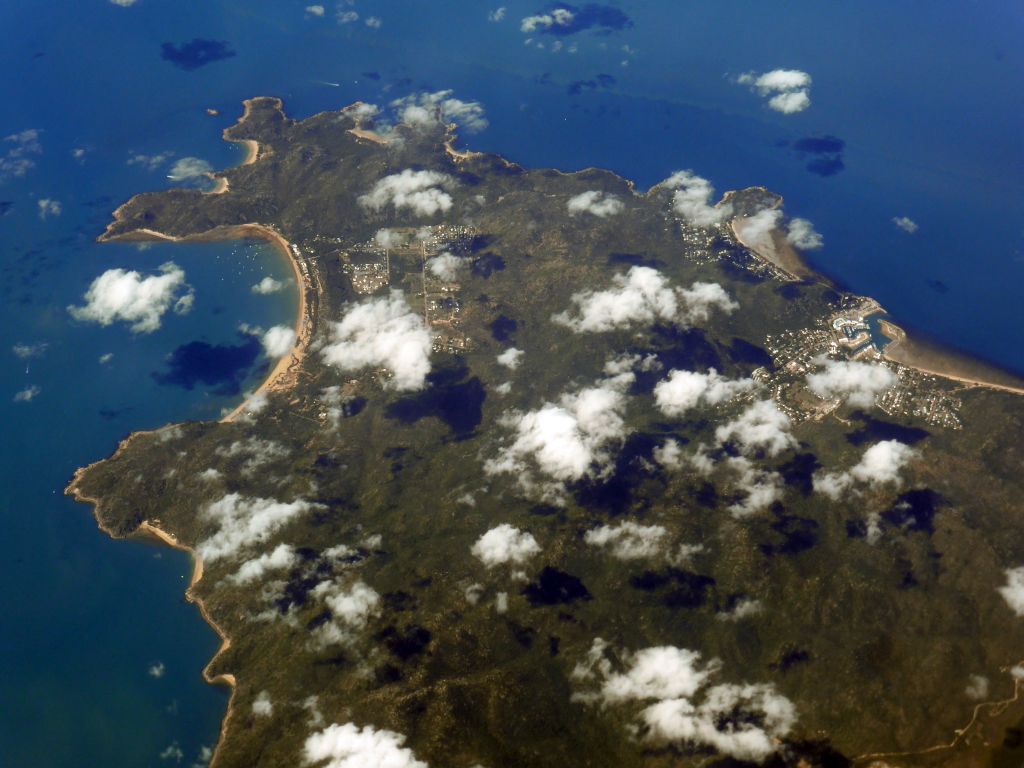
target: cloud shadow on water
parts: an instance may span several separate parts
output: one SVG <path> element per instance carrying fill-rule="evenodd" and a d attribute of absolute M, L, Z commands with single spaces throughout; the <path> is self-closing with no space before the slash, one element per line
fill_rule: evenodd
<path fill-rule="evenodd" d="M 211 63 L 236 56 L 235 52 L 226 41 L 213 40 L 200 38 L 195 38 L 188 42 L 177 44 L 165 42 L 161 45 L 161 58 L 186 71 L 193 71 Z"/>
<path fill-rule="evenodd" d="M 238 345 L 212 345 L 203 341 L 194 341 L 180 346 L 167 357 L 167 371 L 159 371 L 152 374 L 155 381 L 162 385 L 175 386 L 191 390 L 199 383 L 212 387 L 216 395 L 233 395 L 239 392 L 243 383 L 262 352 L 262 345 L 258 337 L 246 335 Z"/>

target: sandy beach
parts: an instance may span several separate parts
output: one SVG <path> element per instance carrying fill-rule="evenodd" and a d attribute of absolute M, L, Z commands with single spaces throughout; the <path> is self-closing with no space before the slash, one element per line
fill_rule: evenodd
<path fill-rule="evenodd" d="M 796 250 L 788 241 L 783 233 L 777 228 L 770 231 L 771 245 L 756 245 L 744 239 L 743 232 L 744 217 L 735 217 L 730 222 L 730 228 L 737 241 L 745 248 L 763 260 L 773 265 L 787 274 L 794 280 L 811 279 L 817 279 L 823 282 L 830 283 L 826 279 L 816 273 L 807 266 Z"/>

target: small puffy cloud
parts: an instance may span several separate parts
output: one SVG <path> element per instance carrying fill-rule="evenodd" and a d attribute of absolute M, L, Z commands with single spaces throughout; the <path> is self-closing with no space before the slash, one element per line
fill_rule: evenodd
<path fill-rule="evenodd" d="M 349 24 L 358 21 L 359 17 L 358 12 L 351 10 L 339 10 L 336 17 L 339 24 Z"/>
<path fill-rule="evenodd" d="M 329 342 L 320 350 L 325 362 L 345 370 L 351 371 L 373 366 L 388 368 L 394 376 L 385 385 L 398 390 L 418 390 L 423 388 L 430 369 L 431 336 L 420 314 L 411 310 L 400 291 L 394 289 L 389 295 L 367 301 L 351 308 L 341 322 L 333 323 Z"/>
<path fill-rule="evenodd" d="M 122 7 L 130 7 L 134 5 L 138 0 L 109 0 L 113 4 Z"/>
<path fill-rule="evenodd" d="M 259 693 L 252 703 L 252 711 L 255 716 L 260 717 L 267 717 L 273 714 L 273 706 L 268 692 L 265 690 Z"/>
<path fill-rule="evenodd" d="M 401 246 L 404 240 L 400 234 L 392 229 L 382 228 L 377 231 L 374 236 L 374 241 L 377 246 L 386 249 L 392 249 Z"/>
<path fill-rule="evenodd" d="M 755 383 L 750 379 L 741 379 L 731 380 L 719 375 L 715 368 L 711 368 L 707 373 L 679 370 L 670 371 L 668 378 L 658 383 L 654 388 L 655 402 L 665 416 L 676 417 L 699 405 L 713 406 L 731 399 L 752 389 Z"/>
<path fill-rule="evenodd" d="M 823 238 L 814 228 L 813 224 L 809 220 L 801 218 L 792 218 L 788 225 L 787 241 L 796 248 L 803 250 L 815 250 L 823 247 Z"/>
<path fill-rule="evenodd" d="M 157 661 L 150 665 L 147 670 L 147 674 L 152 677 L 158 679 L 163 677 L 165 673 L 165 666 L 163 662 Z"/>
<path fill-rule="evenodd" d="M 514 347 L 512 347 L 499 354 L 496 359 L 498 363 L 508 368 L 513 369 L 518 367 L 525 352 Z"/>
<path fill-rule="evenodd" d="M 382 18 L 374 16 L 371 16 L 365 19 L 365 24 L 368 28 L 375 29 L 380 29 L 382 26 Z"/>
<path fill-rule="evenodd" d="M 667 529 L 659 525 L 644 526 L 628 520 L 614 526 L 604 525 L 586 532 L 583 539 L 588 545 L 608 549 L 613 557 L 622 560 L 642 559 L 655 557 L 663 553 L 667 545 L 668 535 Z"/>
<path fill-rule="evenodd" d="M 488 12 L 488 21 L 493 22 L 501 22 L 506 16 L 507 8 L 503 6 Z"/>
<path fill-rule="evenodd" d="M 569 214 L 574 215 L 584 213 L 588 213 L 599 218 L 603 218 L 620 213 L 624 210 L 624 204 L 617 196 L 594 190 L 590 190 L 574 196 L 569 199 L 567 205 Z"/>
<path fill-rule="evenodd" d="M 263 554 L 242 564 L 236 572 L 227 578 L 229 582 L 236 585 L 245 585 L 261 579 L 269 571 L 289 569 L 299 560 L 293 546 L 286 544 L 280 544 L 272 552 Z"/>
<path fill-rule="evenodd" d="M 892 219 L 893 224 L 908 234 L 913 234 L 917 232 L 920 226 L 914 221 L 908 217 L 904 216 L 899 216 Z"/>
<path fill-rule="evenodd" d="M 351 723 L 333 724 L 307 738 L 302 749 L 305 762 L 323 768 L 369 768 L 377 766 L 384 768 L 428 768 L 427 763 L 417 759 L 412 751 L 404 746 L 405 736 L 389 730 L 378 730 L 368 725 L 360 728 Z"/>
<path fill-rule="evenodd" d="M 661 322 L 686 325 L 707 320 L 712 310 L 716 308 L 728 313 L 739 307 L 718 283 L 695 282 L 689 289 L 671 287 L 667 278 L 659 271 L 650 267 L 633 266 L 626 275 L 618 274 L 612 278 L 612 288 L 601 291 L 584 291 L 573 295 L 572 300 L 575 305 L 575 313 L 566 312 L 553 316 L 553 321 L 571 328 L 578 333 L 608 331 L 627 328 L 634 325 Z"/>
<path fill-rule="evenodd" d="M 735 219 L 733 223 L 737 228 L 743 240 L 752 249 L 760 252 L 765 251 L 774 252 L 774 246 L 772 238 L 772 233 L 778 225 L 782 217 L 781 211 L 777 209 L 764 209 L 750 216 Z"/>
<path fill-rule="evenodd" d="M 764 607 L 760 600 L 748 597 L 742 597 L 736 601 L 734 605 L 728 610 L 717 614 L 717 618 L 722 621 L 728 621 L 737 622 L 749 617 L 757 615 L 764 611 Z"/>
<path fill-rule="evenodd" d="M 808 73 L 798 70 L 776 69 L 762 74 L 746 73 L 737 78 L 738 83 L 750 86 L 763 97 L 769 97 L 768 107 L 783 114 L 794 114 L 806 109 L 812 104 L 808 93 L 813 80 Z"/>
<path fill-rule="evenodd" d="M 289 523 L 297 519 L 316 506 L 304 500 L 285 503 L 270 499 L 245 497 L 233 492 L 207 505 L 200 512 L 201 519 L 216 526 L 217 531 L 196 546 L 197 557 L 205 561 L 234 557 L 244 550 L 264 542 Z"/>
<path fill-rule="evenodd" d="M 166 151 L 157 154 L 149 155 L 142 153 L 132 153 L 127 161 L 127 165 L 132 166 L 139 166 L 150 171 L 154 171 L 167 162 L 172 157 L 174 153 L 170 151 Z"/>
<path fill-rule="evenodd" d="M 213 170 L 211 165 L 206 161 L 202 159 L 194 157 L 184 157 L 175 162 L 168 177 L 173 181 L 190 181 L 207 175 Z"/>
<path fill-rule="evenodd" d="M 370 192 L 358 198 L 360 205 L 374 211 L 380 211 L 392 204 L 396 210 L 407 209 L 420 216 L 431 216 L 451 210 L 453 200 L 448 191 L 456 185 L 452 176 L 436 171 L 406 169 L 397 174 L 390 175 L 376 182 Z"/>
<path fill-rule="evenodd" d="M 244 460 L 240 468 L 243 476 L 251 476 L 264 467 L 285 458 L 289 455 L 288 449 L 279 442 L 254 436 L 250 436 L 241 440 L 237 440 L 225 446 L 221 446 L 216 449 L 216 455 L 226 458 L 242 457 Z M 257 412 L 266 406 L 266 401 L 253 403 L 257 398 L 253 397 L 247 404 L 247 412 Z"/>
<path fill-rule="evenodd" d="M 42 146 L 39 140 L 40 131 L 36 129 L 28 129 L 18 133 L 12 134 L 5 137 L 0 145 L 0 182 L 12 177 L 18 178 L 23 177 L 35 164 L 34 156 L 42 154 Z"/>
<path fill-rule="evenodd" d="M 68 310 L 75 319 L 107 326 L 119 321 L 129 323 L 132 331 L 138 333 L 149 333 L 160 328 L 162 316 L 171 309 L 180 314 L 186 313 L 191 307 L 194 295 L 190 286 L 185 282 L 185 272 L 171 261 L 161 265 L 159 274 L 143 277 L 136 271 L 129 271 L 118 268 L 108 270 L 94 280 L 85 294 L 85 306 L 69 306 Z"/>
<path fill-rule="evenodd" d="M 488 568 L 509 564 L 521 565 L 542 551 L 532 534 L 520 530 L 509 524 L 501 524 L 482 535 L 471 547 L 471 553 Z"/>
<path fill-rule="evenodd" d="M 743 494 L 741 499 L 731 504 L 728 509 L 734 518 L 742 518 L 768 508 L 782 497 L 784 485 L 783 477 L 777 472 L 761 469 L 744 456 L 728 457 L 724 463 L 735 475 L 735 488 Z"/>
<path fill-rule="evenodd" d="M 641 702 L 647 705 L 639 713 L 643 737 L 654 744 L 674 743 L 713 748 L 720 753 L 739 759 L 760 762 L 776 751 L 780 739 L 791 731 L 796 721 L 796 708 L 770 684 L 709 684 L 722 667 L 720 661 L 703 662 L 699 652 L 672 646 L 660 646 L 643 649 L 634 653 L 609 654 L 609 644 L 599 638 L 594 641 L 586 660 L 577 665 L 572 674 L 574 681 L 592 689 L 573 695 L 576 700 L 605 706 Z"/>
<path fill-rule="evenodd" d="M 184 753 L 176 740 L 159 753 L 159 759 L 167 761 L 172 761 L 180 764 L 184 757 Z M 110 0 L 121 6 L 122 2 L 115 2 L 115 0 Z"/>
<path fill-rule="evenodd" d="M 684 463 L 684 458 L 681 443 L 677 440 L 669 438 L 662 445 L 655 448 L 652 453 L 654 461 L 667 469 L 673 470 L 681 467 Z"/>
<path fill-rule="evenodd" d="M 745 455 L 763 450 L 768 456 L 774 456 L 789 448 L 796 446 L 796 441 L 790 433 L 790 419 L 770 399 L 753 402 L 742 414 L 732 421 L 720 426 L 716 430 L 716 437 L 719 443 L 734 442 Z"/>
<path fill-rule="evenodd" d="M 62 205 L 59 201 L 47 198 L 42 198 L 37 201 L 38 211 L 39 218 L 43 220 L 51 216 L 59 216 L 62 212 Z"/>
<path fill-rule="evenodd" d="M 502 447 L 498 457 L 487 461 L 484 467 L 487 474 L 510 474 L 515 476 L 526 493 L 539 492 L 542 497 L 552 501 L 560 500 L 561 484 L 606 471 L 612 445 L 623 440 L 627 433 L 623 417 L 625 402 L 623 390 L 631 378 L 631 374 L 562 396 L 558 403 L 548 403 L 535 411 L 506 413 L 501 419 L 502 425 L 512 428 L 514 435 L 512 442 Z M 534 479 L 534 469 L 554 482 L 537 484 Z"/>
<path fill-rule="evenodd" d="M 716 206 L 710 204 L 715 190 L 708 180 L 698 176 L 689 170 L 674 172 L 666 181 L 662 182 L 660 186 L 673 190 L 673 210 L 691 226 L 707 227 L 721 223 L 732 216 L 733 210 L 731 204 Z"/>
<path fill-rule="evenodd" d="M 982 701 L 988 698 L 989 695 L 990 683 L 988 678 L 982 675 L 973 674 L 969 677 L 967 686 L 965 688 L 965 694 L 971 699 L 977 701 Z"/>
<path fill-rule="evenodd" d="M 305 7 L 305 13 L 310 16 L 319 17 L 323 17 L 325 14 L 325 7 L 322 5 L 316 4 L 318 5 L 310 5 Z"/>
<path fill-rule="evenodd" d="M 998 591 L 1006 601 L 1011 610 L 1018 616 L 1024 616 L 1024 567 L 1017 567 L 1005 570 L 1006 584 L 998 589 Z"/>
<path fill-rule="evenodd" d="M 482 104 L 475 101 L 464 101 L 453 96 L 453 91 L 449 89 L 431 93 L 427 92 L 417 93 L 391 101 L 391 106 L 394 110 L 397 118 L 401 123 L 416 128 L 433 128 L 455 122 L 466 132 L 475 133 L 487 128 L 488 124 Z"/>
<path fill-rule="evenodd" d="M 41 342 L 36 344 L 15 343 L 12 347 L 12 351 L 19 359 L 28 359 L 40 357 L 45 353 L 48 348 L 49 344 L 45 342 Z"/>
<path fill-rule="evenodd" d="M 847 472 L 816 473 L 813 480 L 815 490 L 835 499 L 839 498 L 852 488 L 857 482 L 874 487 L 901 482 L 900 472 L 912 460 L 918 456 L 918 452 L 909 446 L 896 440 L 887 440 L 874 444 L 867 449 L 858 463 Z"/>
<path fill-rule="evenodd" d="M 381 598 L 378 592 L 364 582 L 360 581 L 345 585 L 334 581 L 325 581 L 318 584 L 311 592 L 312 596 L 322 600 L 331 613 L 331 620 L 317 627 L 313 634 L 315 643 L 321 647 L 342 643 L 352 642 L 354 631 L 365 628 L 371 618 L 379 614 L 380 610 Z"/>
<path fill-rule="evenodd" d="M 823 399 L 842 398 L 853 407 L 868 408 L 874 404 L 878 396 L 898 383 L 898 378 L 890 369 L 883 365 L 854 361 L 840 361 L 820 356 L 813 361 L 824 369 L 807 375 L 807 386 L 814 394 Z"/>
<path fill-rule="evenodd" d="M 271 328 L 263 335 L 262 342 L 265 352 L 268 357 L 275 358 L 281 357 L 287 354 L 291 351 L 295 344 L 297 336 L 293 328 L 283 325 L 279 325 Z"/>
<path fill-rule="evenodd" d="M 557 8 L 547 13 L 528 16 L 521 20 L 520 28 L 523 33 L 532 33 L 536 31 L 544 31 L 556 27 L 569 27 L 575 19 L 575 14 L 567 8 Z"/>
<path fill-rule="evenodd" d="M 113 359 L 114 355 L 113 353 L 104 353 L 98 358 L 98 362 L 102 365 L 106 365 L 108 363 Z"/>
<path fill-rule="evenodd" d="M 251 289 L 254 294 L 267 295 L 279 292 L 284 287 L 285 283 L 270 276 L 266 276 L 257 283 L 253 285 Z"/>
<path fill-rule="evenodd" d="M 460 272 L 468 264 L 468 260 L 462 257 L 459 257 L 449 252 L 444 252 L 427 260 L 425 266 L 426 270 L 433 276 L 445 282 L 453 282 L 457 280 Z"/>

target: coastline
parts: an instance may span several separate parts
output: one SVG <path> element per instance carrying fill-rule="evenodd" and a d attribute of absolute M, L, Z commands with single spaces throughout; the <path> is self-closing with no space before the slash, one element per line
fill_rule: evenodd
<path fill-rule="evenodd" d="M 213 685 L 226 685 L 229 690 L 228 704 L 221 722 L 220 732 L 209 766 L 214 766 L 230 720 L 233 715 L 237 682 L 235 675 L 229 673 L 211 674 L 210 669 L 222 654 L 230 648 L 231 642 L 225 631 L 214 621 L 202 599 L 195 592 L 195 587 L 202 579 L 204 572 L 203 562 L 196 554 L 194 549 L 183 544 L 173 535 L 148 520 L 142 521 L 136 529 L 127 535 L 121 535 L 106 526 L 100 516 L 103 500 L 86 495 L 79 486 L 82 477 L 93 466 L 116 457 L 128 447 L 133 440 L 142 435 L 153 434 L 175 426 L 167 425 L 154 430 L 142 430 L 134 432 L 121 441 L 112 456 L 77 469 L 63 492 L 77 502 L 92 505 L 93 516 L 98 528 L 112 539 L 125 540 L 135 537 L 152 539 L 174 549 L 188 553 L 192 560 L 193 569 L 189 585 L 185 592 L 186 601 L 196 605 L 203 620 L 214 630 L 221 643 L 215 654 L 203 667 L 202 674 L 205 683 Z"/>

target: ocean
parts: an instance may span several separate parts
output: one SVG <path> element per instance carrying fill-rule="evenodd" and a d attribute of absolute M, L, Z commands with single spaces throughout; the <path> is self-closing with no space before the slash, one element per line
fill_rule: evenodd
<path fill-rule="evenodd" d="M 215 741 L 227 694 L 202 682 L 200 672 L 218 641 L 182 596 L 191 569 L 186 556 L 165 548 L 112 541 L 97 529 L 88 509 L 61 496 L 74 468 L 109 455 L 127 432 L 187 419 L 215 418 L 259 382 L 267 362 L 238 326 L 267 327 L 294 319 L 294 293 L 255 294 L 250 287 L 265 276 L 287 281 L 290 269 L 271 248 L 241 243 L 136 246 L 94 243 L 115 208 L 135 192 L 167 188 L 175 161 L 197 157 L 216 169 L 238 163 L 243 151 L 219 137 L 251 95 L 280 95 L 290 116 L 301 117 L 361 100 L 380 104 L 416 92 L 452 89 L 457 98 L 482 103 L 490 126 L 459 141 L 531 166 L 611 168 L 645 189 L 678 169 L 691 168 L 720 190 L 761 184 L 785 196 L 787 213 L 812 220 L 825 245 L 808 256 L 813 265 L 850 289 L 878 298 L 898 323 L 1013 370 L 1024 372 L 1024 303 L 1024 100 L 1024 11 L 1011 2 L 826 4 L 802 0 L 779 7 L 759 2 L 629 2 L 576 5 L 577 27 L 521 32 L 522 19 L 551 9 L 546 3 L 506 2 L 502 19 L 488 20 L 501 7 L 467 0 L 436 4 L 365 0 L 309 11 L 307 2 L 139 0 L 133 4 L 91 0 L 41 12 L 36 5 L 7 3 L 0 10 L 0 62 L 6 75 L 0 88 L 0 356 L 0 402 L 4 428 L 0 533 L 8 548 L 0 639 L 0 752 L 8 766 L 192 765 Z M 152 334 L 76 321 L 68 312 L 103 271 L 118 267 L 150 274 L 170 260 L 183 269 L 196 299 L 189 314 L 167 313 Z M 739 74 L 794 68 L 811 74 L 810 107 L 793 115 L 771 111 L 766 97 L 735 81 Z M 917 224 L 912 233 L 895 225 L 898 216 Z M 18 344 L 33 348 L 26 358 L 13 353 Z"/>

